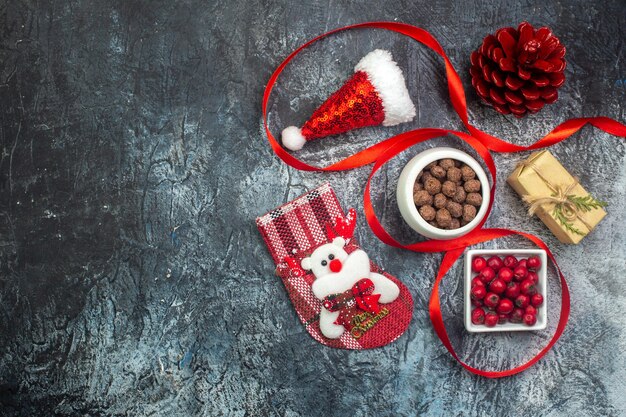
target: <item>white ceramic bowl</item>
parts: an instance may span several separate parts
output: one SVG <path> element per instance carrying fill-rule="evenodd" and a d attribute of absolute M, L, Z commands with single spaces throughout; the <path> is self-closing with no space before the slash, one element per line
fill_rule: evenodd
<path fill-rule="evenodd" d="M 397 202 L 402 216 L 410 227 L 425 237 L 441 240 L 452 239 L 466 234 L 476 227 L 486 214 L 490 199 L 490 185 L 485 172 L 478 162 L 465 152 L 456 149 L 444 147 L 430 149 L 422 152 L 410 160 L 404 168 L 399 179 L 397 189 Z M 475 218 L 465 226 L 451 230 L 440 229 L 432 226 L 420 216 L 413 198 L 413 188 L 419 174 L 431 162 L 448 158 L 457 160 L 466 164 L 474 170 L 478 179 L 481 183 L 482 203 Z"/>
<path fill-rule="evenodd" d="M 468 250 L 465 256 L 464 277 L 464 303 L 465 307 L 464 312 L 464 318 L 465 328 L 470 332 L 491 332 L 514 331 L 542 330 L 546 328 L 547 324 L 547 309 L 548 301 L 547 278 L 547 256 L 545 250 L 535 249 L 520 249 L 518 250 Z M 530 257 L 534 255 L 539 257 L 541 261 L 541 265 L 540 269 L 536 271 L 539 279 L 537 286 L 538 292 L 542 294 L 544 298 L 544 302 L 537 310 L 537 322 L 532 326 L 528 326 L 523 323 L 510 323 L 498 324 L 494 327 L 488 327 L 484 325 L 476 325 L 471 322 L 471 313 L 472 309 L 470 292 L 471 288 L 471 280 L 476 275 L 471 268 L 472 261 L 474 257 L 481 256 L 487 259 L 495 254 L 502 258 L 508 255 L 513 255 L 519 260 Z"/>

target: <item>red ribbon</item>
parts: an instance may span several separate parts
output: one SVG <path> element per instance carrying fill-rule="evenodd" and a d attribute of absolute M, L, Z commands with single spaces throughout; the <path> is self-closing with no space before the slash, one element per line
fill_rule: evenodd
<path fill-rule="evenodd" d="M 578 118 L 567 120 L 530 146 L 515 145 L 488 134 L 469 123 L 465 94 L 461 80 L 438 41 L 425 30 L 408 24 L 391 22 L 368 22 L 336 29 L 312 39 L 295 50 L 279 65 L 270 78 L 264 92 L 262 108 L 265 130 L 272 149 L 287 164 L 300 170 L 313 171 L 336 171 L 347 170 L 374 163 L 365 188 L 364 199 L 364 210 L 367 221 L 375 235 L 388 245 L 418 252 L 445 252 L 430 297 L 429 312 L 436 333 L 453 357 L 472 373 L 492 378 L 505 377 L 521 372 L 534 364 L 549 351 L 563 333 L 569 317 L 570 297 L 566 281 L 548 247 L 538 237 L 518 231 L 503 229 L 482 229 L 494 201 L 496 177 L 496 169 L 490 152 L 515 152 L 538 149 L 553 145 L 566 139 L 588 124 L 615 136 L 626 137 L 626 125 L 606 117 Z M 470 134 L 446 129 L 426 128 L 417 129 L 394 136 L 326 167 L 319 167 L 306 164 L 285 151 L 269 130 L 267 116 L 268 101 L 276 80 L 287 64 L 299 53 L 311 44 L 334 33 L 357 28 L 375 28 L 388 30 L 405 35 L 421 43 L 442 57 L 444 61 L 450 100 L 453 108 Z M 529 361 L 517 367 L 503 371 L 486 371 L 469 366 L 459 359 L 448 337 L 442 317 L 439 299 L 439 283 L 467 246 L 514 234 L 527 238 L 547 252 L 559 274 L 562 291 L 561 311 L 556 331 L 547 345 Z M 455 135 L 473 148 L 484 161 L 492 177 L 491 197 L 487 214 L 476 229 L 464 236 L 446 241 L 429 240 L 406 245 L 402 244 L 389 235 L 377 218 L 371 202 L 370 185 L 372 177 L 385 163 L 404 150 L 418 143 L 447 134 Z"/>

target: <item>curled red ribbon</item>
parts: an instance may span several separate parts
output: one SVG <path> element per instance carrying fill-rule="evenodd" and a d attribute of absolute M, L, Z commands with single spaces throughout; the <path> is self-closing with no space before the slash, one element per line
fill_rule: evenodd
<path fill-rule="evenodd" d="M 436 333 L 452 356 L 466 369 L 473 373 L 490 378 L 506 377 L 521 372 L 536 363 L 551 349 L 565 329 L 570 313 L 570 298 L 567 283 L 553 255 L 543 241 L 537 237 L 523 232 L 504 229 L 482 229 L 491 209 L 495 195 L 496 169 L 490 152 L 514 152 L 538 149 L 553 145 L 567 139 L 588 124 L 615 136 L 626 137 L 626 125 L 606 117 L 577 118 L 568 120 L 560 124 L 544 137 L 527 147 L 515 145 L 488 134 L 473 126 L 469 121 L 464 90 L 459 76 L 438 41 L 428 31 L 411 25 L 393 22 L 368 22 L 336 29 L 312 39 L 295 50 L 279 65 L 270 78 L 264 93 L 262 107 L 264 125 L 269 142 L 273 150 L 285 163 L 299 170 L 314 171 L 338 171 L 351 169 L 374 163 L 364 191 L 364 210 L 367 221 L 375 235 L 388 245 L 418 252 L 446 252 L 435 280 L 429 303 L 430 316 Z M 388 30 L 405 35 L 421 43 L 442 57 L 444 61 L 450 100 L 453 107 L 469 133 L 437 128 L 422 128 L 403 133 L 387 139 L 326 167 L 318 167 L 306 164 L 285 151 L 271 133 L 267 122 L 267 107 L 270 95 L 278 77 L 288 63 L 300 52 L 311 44 L 334 33 L 357 28 L 374 28 Z M 525 237 L 547 252 L 559 275 L 562 289 L 562 300 L 559 320 L 556 331 L 547 345 L 529 361 L 517 367 L 503 371 L 484 371 L 463 363 L 456 353 L 448 337 L 442 317 L 439 299 L 439 285 L 444 276 L 468 246 L 514 234 Z M 370 187 L 372 177 L 385 163 L 404 150 L 418 143 L 447 134 L 454 135 L 472 147 L 484 161 L 492 177 L 491 198 L 487 214 L 476 229 L 464 236 L 446 241 L 429 240 L 406 245 L 402 244 L 389 235 L 377 218 L 371 202 Z"/>

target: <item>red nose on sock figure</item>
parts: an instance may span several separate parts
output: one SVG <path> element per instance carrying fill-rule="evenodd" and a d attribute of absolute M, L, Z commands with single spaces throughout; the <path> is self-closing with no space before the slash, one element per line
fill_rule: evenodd
<path fill-rule="evenodd" d="M 335 273 L 336 273 L 340 272 L 342 268 L 342 264 L 340 260 L 336 259 L 335 259 L 330 262 L 330 270 Z"/>
<path fill-rule="evenodd" d="M 353 129 L 377 125 L 392 126 L 413 120 L 416 114 L 416 109 L 409 95 L 402 72 L 388 51 L 378 49 L 371 52 L 361 59 L 355 68 L 353 76 L 338 90 L 333 94 L 316 110 L 308 121 L 300 128 L 293 126 L 285 128 L 282 132 L 282 142 L 285 147 L 293 151 L 301 150 L 306 142 L 318 138 L 344 133 Z"/>

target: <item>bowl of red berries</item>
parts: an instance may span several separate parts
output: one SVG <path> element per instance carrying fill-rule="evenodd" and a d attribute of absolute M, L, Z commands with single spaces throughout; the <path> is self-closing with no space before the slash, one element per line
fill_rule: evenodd
<path fill-rule="evenodd" d="M 465 308 L 465 327 L 470 332 L 489 332 L 535 330 L 545 329 L 547 325 L 547 259 L 545 250 L 522 249 L 518 250 L 468 250 L 465 259 L 465 284 L 464 288 Z"/>

